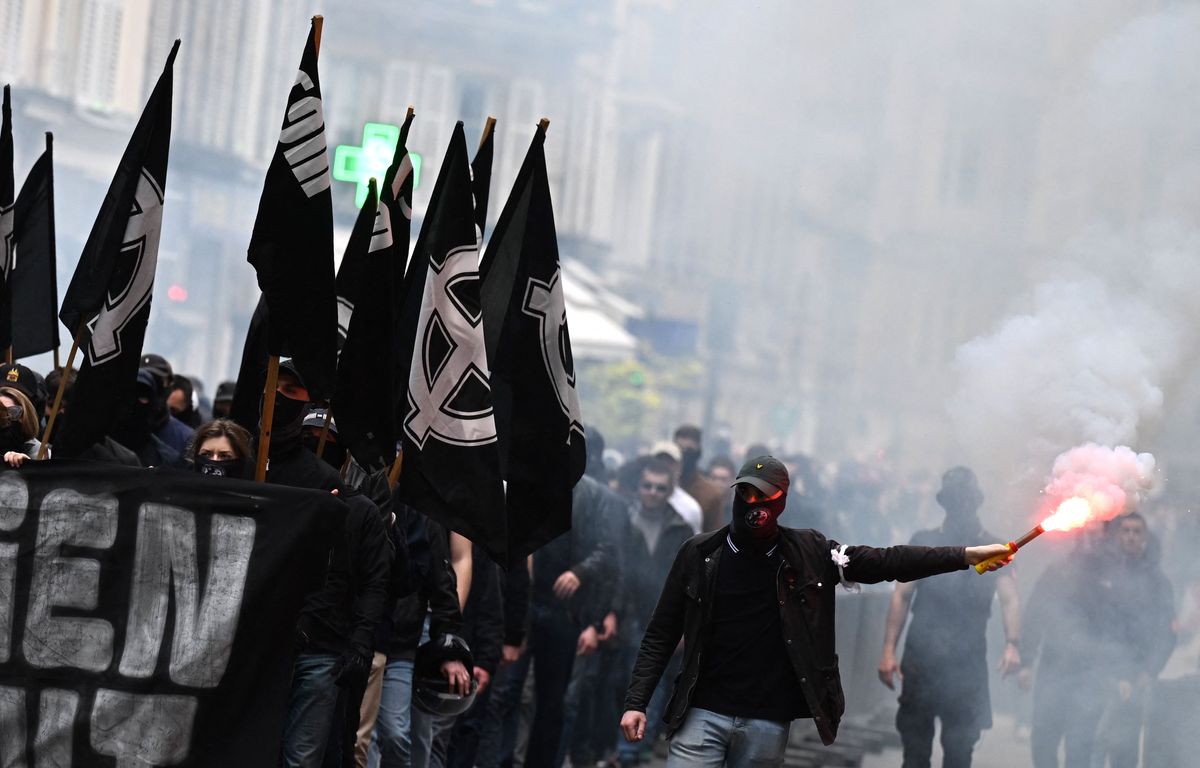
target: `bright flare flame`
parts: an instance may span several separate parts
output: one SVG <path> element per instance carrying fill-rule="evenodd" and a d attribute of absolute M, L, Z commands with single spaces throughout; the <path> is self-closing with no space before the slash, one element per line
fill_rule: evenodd
<path fill-rule="evenodd" d="M 1040 524 L 1045 531 L 1058 530 L 1063 531 L 1076 529 L 1084 526 L 1092 520 L 1093 516 L 1092 507 L 1086 499 L 1079 497 L 1072 497 L 1062 502 L 1054 513 Z"/>

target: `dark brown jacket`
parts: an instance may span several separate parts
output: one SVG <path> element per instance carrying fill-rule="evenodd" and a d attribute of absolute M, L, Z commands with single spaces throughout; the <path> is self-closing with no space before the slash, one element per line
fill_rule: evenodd
<path fill-rule="evenodd" d="M 780 552 L 783 557 L 776 583 L 785 642 L 793 668 L 824 744 L 833 743 L 845 706 L 835 645 L 835 590 L 841 576 L 832 554 L 841 546 L 814 530 L 781 528 Z M 684 641 L 684 660 L 664 716 L 668 737 L 683 724 L 697 682 L 715 591 L 717 569 L 729 527 L 688 539 L 677 555 L 643 639 L 625 700 L 625 710 L 645 711 L 656 685 L 681 637 Z M 880 548 L 850 545 L 843 554 L 850 559 L 843 572 L 848 582 L 875 583 L 887 580 L 908 581 L 965 568 L 964 547 L 899 546 Z"/>

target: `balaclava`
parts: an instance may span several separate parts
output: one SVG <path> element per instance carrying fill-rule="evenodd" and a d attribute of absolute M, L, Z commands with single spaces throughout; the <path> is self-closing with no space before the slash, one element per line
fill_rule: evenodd
<path fill-rule="evenodd" d="M 731 534 L 737 544 L 759 547 L 774 541 L 779 533 L 778 519 L 785 507 L 789 480 L 786 468 L 774 457 L 763 455 L 751 459 L 743 465 L 734 481 L 734 486 L 745 483 L 753 486 L 766 495 L 772 495 L 781 491 L 778 497 L 769 501 L 746 502 L 735 492 L 732 509 Z"/>
<path fill-rule="evenodd" d="M 957 537 L 968 538 L 978 535 L 983 528 L 977 513 L 984 499 L 973 471 L 964 466 L 957 466 L 945 472 L 942 479 L 942 487 L 935 498 L 945 511 L 944 531 Z"/>
<path fill-rule="evenodd" d="M 23 413 L 21 406 L 12 406 L 4 410 L 2 421 L 4 426 L 0 426 L 0 453 L 11 451 L 23 451 L 25 442 L 21 426 L 21 420 Z"/>

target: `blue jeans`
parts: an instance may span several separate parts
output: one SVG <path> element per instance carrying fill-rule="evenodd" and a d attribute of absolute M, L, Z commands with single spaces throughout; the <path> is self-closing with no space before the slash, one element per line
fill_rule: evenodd
<path fill-rule="evenodd" d="M 301 653 L 295 661 L 283 742 L 283 765 L 287 768 L 319 768 L 323 763 L 333 730 L 339 693 L 332 671 L 339 657 L 333 654 L 321 653 Z"/>
<path fill-rule="evenodd" d="M 382 768 L 408 768 L 412 755 L 412 701 L 413 661 L 404 659 L 389 660 L 385 668 L 380 704 L 372 744 L 370 765 Z M 378 753 L 378 763 L 374 760 Z"/>
<path fill-rule="evenodd" d="M 671 738 L 667 768 L 768 768 L 782 766 L 790 729 L 790 721 L 773 721 L 731 717 L 692 707 L 688 712 L 681 727 Z"/>

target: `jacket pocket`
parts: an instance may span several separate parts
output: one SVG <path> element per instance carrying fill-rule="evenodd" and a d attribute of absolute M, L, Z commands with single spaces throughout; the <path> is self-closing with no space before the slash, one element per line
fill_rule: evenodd
<path fill-rule="evenodd" d="M 838 659 L 836 653 L 831 664 L 818 665 L 817 669 L 821 675 L 824 688 L 823 700 L 829 716 L 835 721 L 839 720 L 845 711 L 845 697 L 842 689 Z"/>

